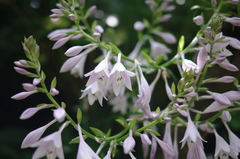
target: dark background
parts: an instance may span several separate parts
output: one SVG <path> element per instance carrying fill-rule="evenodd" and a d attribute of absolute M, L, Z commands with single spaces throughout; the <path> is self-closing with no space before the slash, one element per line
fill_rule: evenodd
<path fill-rule="evenodd" d="M 41 103 L 48 103 L 48 99 L 44 95 L 38 94 L 33 95 L 23 100 L 19 101 L 12 100 L 10 97 L 19 92 L 23 91 L 21 84 L 26 82 L 31 83 L 32 79 L 16 73 L 13 68 L 14 66 L 13 62 L 25 58 L 21 43 L 25 37 L 32 35 L 36 38 L 41 54 L 40 59 L 43 69 L 47 75 L 46 83 L 49 84 L 55 75 L 59 79 L 57 86 L 60 93 L 56 98 L 58 102 L 64 101 L 67 105 L 67 112 L 75 119 L 75 111 L 79 106 L 84 112 L 84 123 L 86 127 L 92 126 L 100 129 L 106 132 L 110 126 L 120 130 L 119 123 L 102 120 L 98 120 L 110 115 L 112 107 L 108 106 L 101 107 L 96 104 L 87 111 L 83 108 L 79 99 L 81 92 L 80 90 L 83 89 L 87 79 L 83 79 L 75 78 L 67 73 L 60 74 L 59 71 L 63 62 L 67 59 L 63 54 L 70 46 L 83 44 L 86 42 L 81 40 L 68 43 L 59 49 L 55 50 L 51 50 L 54 42 L 47 40 L 47 35 L 55 29 L 62 28 L 67 28 L 74 24 L 64 17 L 59 23 L 53 23 L 50 19 L 51 9 L 55 8 L 56 0 L 47 1 L 39 0 L 0 0 L 0 13 L 1 17 L 0 28 L 0 159 L 27 159 L 31 157 L 35 149 L 20 149 L 21 143 L 27 133 L 47 123 L 53 118 L 51 110 L 42 110 L 30 119 L 23 121 L 18 118 L 26 108 L 34 106 Z M 117 15 L 120 22 L 114 31 L 110 28 L 105 30 L 109 35 L 112 34 L 110 41 L 117 44 L 122 51 L 127 54 L 131 52 L 136 44 L 137 36 L 133 28 L 133 25 L 135 21 L 151 17 L 150 12 L 144 1 L 136 0 L 104 0 L 98 1 L 96 0 L 86 1 L 86 8 L 95 5 L 104 12 L 105 17 L 111 14 Z M 176 9 L 173 14 L 173 18 L 168 23 L 162 25 L 170 32 L 174 33 L 178 40 L 181 35 L 185 35 L 186 43 L 189 43 L 191 39 L 195 34 L 198 29 L 190 19 L 200 13 L 199 11 L 190 11 L 189 8 L 194 4 L 188 1 L 188 4 L 183 6 L 176 5 Z M 74 137 L 77 136 L 77 132 L 70 127 L 62 132 L 64 136 L 63 140 L 66 158 L 75 158 L 78 145 L 70 145 L 66 144 Z M 161 92 L 152 97 L 152 104 L 157 106 L 161 103 L 167 103 L 168 101 L 163 88 Z M 86 72 L 94 68 L 93 62 L 96 56 L 100 54 L 98 49 L 94 54 L 89 56 L 87 60 Z M 60 125 L 56 124 L 47 130 L 46 134 L 56 131 Z M 155 91 L 164 87 L 162 80 L 160 80 Z M 229 27 L 227 33 L 234 35 Z M 235 130 L 239 130 L 239 126 L 235 124 Z M 154 75 L 148 78 L 153 80 Z M 174 51 L 176 45 L 171 48 Z M 126 155 L 121 157 L 130 158 Z M 104 23 L 100 18 L 99 22 Z"/>

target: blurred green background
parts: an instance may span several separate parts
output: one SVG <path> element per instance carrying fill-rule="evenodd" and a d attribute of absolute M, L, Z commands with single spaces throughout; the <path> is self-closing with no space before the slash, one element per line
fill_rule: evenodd
<path fill-rule="evenodd" d="M 59 102 L 63 101 L 68 105 L 67 110 L 74 119 L 75 112 L 80 103 L 79 98 L 81 94 L 80 90 L 84 88 L 87 79 L 80 80 L 79 78 L 75 78 L 67 73 L 60 74 L 59 71 L 63 62 L 67 59 L 63 54 L 70 46 L 77 45 L 86 44 L 85 40 L 71 41 L 59 49 L 55 50 L 51 50 L 54 42 L 47 40 L 47 35 L 55 29 L 72 27 L 73 23 L 65 18 L 57 22 L 52 21 L 49 17 L 51 13 L 50 9 L 56 8 L 57 0 L 46 1 L 40 0 L 0 0 L 0 13 L 1 17 L 0 28 L 0 92 L 1 90 L 0 100 L 0 159 L 30 159 L 35 149 L 20 149 L 21 143 L 27 133 L 47 123 L 53 118 L 51 110 L 45 110 L 41 111 L 31 118 L 23 121 L 18 118 L 24 110 L 29 107 L 33 107 L 40 103 L 48 103 L 48 99 L 44 96 L 40 94 L 33 95 L 26 99 L 19 101 L 11 100 L 11 96 L 23 90 L 21 84 L 26 82 L 31 83 L 32 79 L 26 77 L 18 74 L 14 71 L 14 61 L 25 58 L 21 43 L 24 37 L 32 35 L 35 37 L 40 48 L 41 55 L 40 59 L 43 69 L 47 75 L 46 83 L 50 83 L 55 75 L 58 79 L 57 89 L 61 92 L 56 98 Z M 127 54 L 132 51 L 137 41 L 137 35 L 133 28 L 134 22 L 146 18 L 150 18 L 151 14 L 148 8 L 142 0 L 86 0 L 86 8 L 95 5 L 104 12 L 104 17 L 98 21 L 104 26 L 104 19 L 110 15 L 116 15 L 119 20 L 119 25 L 115 28 L 110 28 L 106 29 L 107 34 L 112 35 L 110 40 L 119 46 L 123 53 Z M 163 26 L 168 31 L 174 34 L 178 40 L 181 35 L 185 35 L 186 42 L 188 44 L 199 28 L 194 25 L 191 19 L 200 13 L 200 11 L 191 11 L 189 8 L 196 3 L 204 3 L 201 1 L 191 1 L 184 5 L 176 5 L 176 9 L 173 13 L 173 18 Z M 114 127 L 117 130 L 122 128 L 115 122 L 110 122 L 106 120 L 99 120 L 111 114 L 111 106 L 106 106 L 102 107 L 95 105 L 84 111 L 84 123 L 86 127 L 93 126 L 105 131 L 110 127 Z M 77 136 L 77 132 L 72 128 L 68 128 L 63 131 L 64 136 L 63 140 L 66 159 L 75 158 L 78 145 L 70 145 L 66 144 L 74 137 Z M 152 98 L 153 110 L 157 107 L 159 102 L 167 103 L 168 101 L 164 89 L 160 93 L 162 98 L 159 99 L 159 93 Z M 91 70 L 94 66 L 92 61 L 101 53 L 97 50 L 95 54 L 88 56 L 87 63 L 86 72 Z M 46 134 L 56 131 L 60 125 L 56 124 L 47 130 Z M 160 79 L 157 88 L 163 88 L 163 83 Z M 141 150 L 139 154 L 134 153 L 137 158 L 141 158 Z M 176 45 L 172 45 L 171 49 L 176 51 Z M 118 158 L 131 158 L 125 155 Z M 239 130 L 239 126 L 235 126 L 235 130 Z M 156 158 L 162 158 L 159 154 Z M 139 143 L 138 148 L 142 149 Z M 154 76 L 148 78 L 152 80 Z M 90 21 L 94 19 L 93 16 Z"/>

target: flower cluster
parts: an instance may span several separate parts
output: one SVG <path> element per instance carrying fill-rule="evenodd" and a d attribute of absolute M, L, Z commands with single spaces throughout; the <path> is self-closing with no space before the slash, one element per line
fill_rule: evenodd
<path fill-rule="evenodd" d="M 89 26 L 88 18 L 96 13 L 97 9 L 95 5 L 86 9 L 85 0 L 75 1 L 60 0 L 56 9 L 52 10 L 51 18 L 61 18 L 66 17 L 73 23 L 75 27 L 55 30 L 48 35 L 49 39 L 55 42 L 52 49 L 58 49 L 70 40 L 76 40 L 83 38 L 90 43 L 69 47 L 64 54 L 68 57 L 60 69 L 60 73 L 69 72 L 79 78 L 89 77 L 79 100 L 87 97 L 89 105 L 94 105 L 96 99 L 101 106 L 113 105 L 112 114 L 120 110 L 120 116 L 115 120 L 123 127 L 121 131 L 111 136 L 111 129 L 106 133 L 94 127 L 90 127 L 92 133 L 85 130 L 81 121 L 85 119 L 80 107 L 77 112 L 77 123 L 65 111 L 66 105 L 63 101 L 60 105 L 54 98 L 60 92 L 56 89 L 57 79 L 53 78 L 49 89 L 45 83 L 46 76 L 41 67 L 39 60 L 39 47 L 32 37 L 24 38 L 23 47 L 27 60 L 22 59 L 13 63 L 17 66 L 13 68 L 19 73 L 33 78 L 32 83 L 23 83 L 24 91 L 12 96 L 12 99 L 19 100 L 26 98 L 36 93 L 45 93 L 49 100 L 49 104 L 43 103 L 25 110 L 19 119 L 28 119 L 40 110 L 49 108 L 53 109 L 53 120 L 47 124 L 29 133 L 22 142 L 21 148 L 33 147 L 37 148 L 33 155 L 34 159 L 45 156 L 50 159 L 60 158 L 64 159 L 64 152 L 62 142 L 62 132 L 68 125 L 72 125 L 79 135 L 69 143 L 79 143 L 76 159 L 112 159 L 117 153 L 117 148 L 122 147 L 123 155 L 128 155 L 133 159 L 140 155 L 133 150 L 137 148 L 138 141 L 137 136 L 141 140 L 143 151 L 143 158 L 154 159 L 159 145 L 165 159 L 176 159 L 182 157 L 181 150 L 187 144 L 188 153 L 184 156 L 188 159 L 206 159 L 208 154 L 204 153 L 204 144 L 208 140 L 202 137 L 202 133 L 212 133 L 215 137 L 216 141 L 214 157 L 227 158 L 231 157 L 237 159 L 240 151 L 240 140 L 232 131 L 228 123 L 233 119 L 232 112 L 239 110 L 240 92 L 237 78 L 227 74 L 221 77 L 214 77 L 208 72 L 213 68 L 235 72 L 239 71 L 238 67 L 231 63 L 229 57 L 234 55 L 228 47 L 240 50 L 240 41 L 233 37 L 225 36 L 222 30 L 222 22 L 229 23 L 235 26 L 239 26 L 239 17 L 228 17 L 220 11 L 225 6 L 238 4 L 239 1 L 224 0 L 207 2 L 212 7 L 213 15 L 207 20 L 203 13 L 194 17 L 191 22 L 196 24 L 200 29 L 189 45 L 185 46 L 184 35 L 179 40 L 177 49 L 170 48 L 169 45 L 177 43 L 175 36 L 158 25 L 171 19 L 173 11 L 176 7 L 172 4 L 173 0 L 162 1 L 152 0 L 145 1 L 152 14 L 152 20 L 145 20 L 135 22 L 133 28 L 138 32 L 138 40 L 135 47 L 131 53 L 125 54 L 113 43 L 104 41 L 102 37 L 105 33 L 103 27 L 96 22 Z M 86 59 L 89 54 L 94 55 L 97 50 L 101 54 L 94 69 L 85 74 Z M 151 99 L 156 96 L 163 100 L 157 87 L 157 82 L 161 82 L 161 76 L 163 80 L 163 88 L 168 98 L 166 103 L 151 104 Z M 208 87 L 207 83 L 215 83 L 230 84 L 235 87 L 224 92 L 219 92 Z M 59 130 L 42 138 L 47 128 L 58 121 L 62 124 Z M 218 134 L 218 118 L 229 136 L 229 141 Z M 96 152 L 88 145 L 86 138 L 94 140 L 99 147 Z M 193 51 L 196 56 L 196 60 L 187 59 Z M 150 85 L 149 77 L 153 73 L 155 77 Z M 163 127 L 165 127 L 163 138 L 159 137 Z M 176 66 L 177 71 L 173 73 L 170 66 Z M 177 130 L 182 128 L 185 132 L 183 136 Z M 168 56 L 169 53 L 175 53 L 171 50 L 177 50 L 174 56 Z M 204 104 L 208 100 L 212 100 L 211 104 Z M 191 9 L 199 9 L 199 6 L 195 6 Z M 35 71 L 30 73 L 27 69 Z M 103 99 L 110 102 L 104 103 Z M 179 149 L 178 143 L 182 143 Z M 104 151 L 105 146 L 108 151 Z"/>

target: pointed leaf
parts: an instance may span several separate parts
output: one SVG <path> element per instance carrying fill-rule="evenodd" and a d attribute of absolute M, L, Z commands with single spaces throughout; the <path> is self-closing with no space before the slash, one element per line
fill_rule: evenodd
<path fill-rule="evenodd" d="M 51 85 L 50 89 L 55 88 L 57 83 L 57 81 L 56 77 L 54 77 L 51 83 Z"/>
<path fill-rule="evenodd" d="M 90 128 L 96 136 L 102 137 L 106 137 L 106 134 L 104 133 L 100 130 L 96 128 L 92 127 L 90 127 Z"/>

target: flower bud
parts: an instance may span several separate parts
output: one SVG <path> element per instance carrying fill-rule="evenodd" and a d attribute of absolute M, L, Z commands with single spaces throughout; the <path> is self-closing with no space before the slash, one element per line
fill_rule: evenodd
<path fill-rule="evenodd" d="M 96 25 L 93 29 L 97 32 L 101 34 L 104 32 L 104 28 L 103 30 L 102 26 L 98 25 Z"/>
<path fill-rule="evenodd" d="M 123 146 L 124 152 L 125 154 L 129 154 L 132 149 L 134 148 L 136 143 L 135 142 L 134 138 L 132 136 L 132 130 L 129 131 L 129 135 L 124 141 Z"/>
<path fill-rule="evenodd" d="M 140 137 L 143 144 L 151 145 L 151 141 L 148 136 L 147 134 L 140 134 Z"/>
<path fill-rule="evenodd" d="M 40 83 L 42 79 L 40 78 L 34 78 L 33 81 L 33 85 L 35 85 L 35 86 L 39 84 Z"/>
<path fill-rule="evenodd" d="M 230 122 L 232 118 L 230 112 L 228 111 L 223 111 L 222 114 L 221 119 L 222 117 L 222 120 L 226 122 Z"/>
<path fill-rule="evenodd" d="M 59 94 L 59 91 L 55 88 L 51 88 L 50 93 L 52 96 L 55 96 Z"/>
<path fill-rule="evenodd" d="M 74 56 L 81 52 L 83 49 L 83 47 L 81 46 L 72 46 L 74 47 L 70 47 L 64 54 L 69 57 L 72 56 Z"/>
<path fill-rule="evenodd" d="M 64 108 L 58 108 L 54 110 L 53 115 L 55 119 L 59 122 L 63 122 L 65 118 L 66 114 L 66 112 Z"/>
<path fill-rule="evenodd" d="M 141 31 L 146 27 L 144 23 L 140 21 L 138 21 L 134 23 L 134 29 L 137 31 Z"/>
<path fill-rule="evenodd" d="M 199 26 L 203 24 L 203 17 L 198 15 L 199 16 L 194 17 L 193 20 L 195 24 Z"/>
<path fill-rule="evenodd" d="M 76 20 L 76 18 L 74 14 L 70 14 L 69 13 L 68 18 L 72 21 Z"/>
<path fill-rule="evenodd" d="M 32 107 L 27 109 L 21 114 L 20 119 L 23 120 L 28 119 L 38 112 L 38 111 L 47 107 L 49 106 L 46 104 L 38 107 Z"/>
<path fill-rule="evenodd" d="M 94 32 L 93 34 L 93 38 L 96 40 L 98 40 L 101 36 L 101 34 L 97 32 Z"/>

